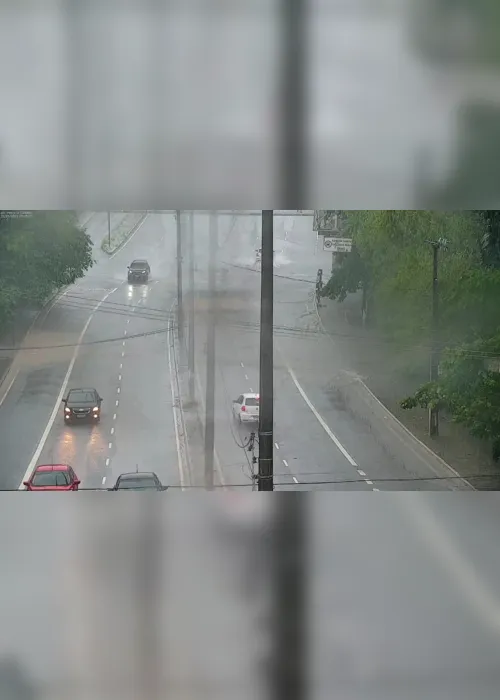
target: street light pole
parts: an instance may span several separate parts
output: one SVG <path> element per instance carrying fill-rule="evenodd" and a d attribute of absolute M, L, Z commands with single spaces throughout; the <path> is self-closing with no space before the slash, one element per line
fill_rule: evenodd
<path fill-rule="evenodd" d="M 262 246 L 261 269 L 261 309 L 260 332 L 260 360 L 259 437 L 258 486 L 259 491 L 274 491 L 273 472 L 273 319 L 273 230 L 274 210 L 263 210 L 262 215 Z"/>
<path fill-rule="evenodd" d="M 195 307 L 194 300 L 195 291 L 194 274 L 194 211 L 191 211 L 189 219 L 188 237 L 189 257 L 189 288 L 190 292 L 189 303 L 189 326 L 188 349 L 189 390 L 189 399 L 192 404 L 195 399 L 194 384 L 194 364 L 195 350 L 194 327 L 194 311 Z"/>
<path fill-rule="evenodd" d="M 177 326 L 179 343 L 181 347 L 184 336 L 184 324 L 183 301 L 182 265 L 182 242 L 181 219 L 181 211 L 176 209 L 177 246 Z"/>
<path fill-rule="evenodd" d="M 110 216 L 111 212 L 109 211 L 107 212 L 108 224 L 108 248 L 111 249 L 111 218 Z"/>
<path fill-rule="evenodd" d="M 435 241 L 426 241 L 432 246 L 433 254 L 432 293 L 432 341 L 430 363 L 430 381 L 433 382 L 437 381 L 439 374 L 440 346 L 439 337 L 439 298 L 438 275 L 438 255 L 440 248 L 447 248 L 447 241 L 442 238 Z M 439 434 L 439 405 L 429 406 L 429 435 L 436 438 Z"/>

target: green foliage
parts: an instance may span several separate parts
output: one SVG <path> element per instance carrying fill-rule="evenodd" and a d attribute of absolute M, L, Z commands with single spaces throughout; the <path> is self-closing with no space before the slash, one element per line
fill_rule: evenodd
<path fill-rule="evenodd" d="M 440 323 L 443 342 L 453 343 L 464 339 L 464 331 L 469 339 L 497 327 L 497 301 L 500 297 L 500 269 L 486 269 L 483 260 L 487 225 L 483 212 L 456 212 L 367 210 L 346 212 L 349 229 L 354 241 L 357 257 L 346 256 L 324 290 L 325 295 L 342 301 L 346 294 L 358 288 L 365 282 L 369 284 L 377 312 L 376 323 L 387 332 L 407 340 L 426 340 L 430 332 L 432 281 L 432 247 L 428 241 L 445 238 L 449 246 L 439 254 Z"/>
<path fill-rule="evenodd" d="M 500 454 L 500 354 L 500 332 L 486 340 L 478 340 L 446 351 L 441 367 L 441 373 L 438 381 L 425 384 L 412 396 L 405 398 L 401 403 L 402 408 L 411 409 L 419 406 L 425 408 L 436 406 L 447 408 L 455 421 L 466 426 L 474 436 L 492 441 L 493 458 L 498 461 Z"/>
<path fill-rule="evenodd" d="M 439 250 L 439 318 L 438 339 L 444 350 L 438 382 L 424 384 L 413 396 L 406 398 L 401 404 L 403 408 L 444 406 L 458 423 L 465 425 L 473 435 L 492 441 L 495 456 L 500 455 L 500 373 L 487 364 L 486 359 L 500 356 L 500 217 L 498 212 L 486 210 L 464 211 L 430 211 L 422 210 L 400 211 L 347 211 L 348 226 L 354 242 L 352 255 L 346 255 L 323 290 L 324 295 L 342 302 L 349 293 L 363 287 L 370 294 L 374 317 L 370 320 L 392 337 L 414 346 L 430 346 L 432 323 L 433 240 L 446 239 L 447 246 Z"/>
<path fill-rule="evenodd" d="M 92 243 L 87 233 L 79 226 L 74 212 L 54 211 L 42 212 L 0 212 L 0 327 L 11 319 L 17 307 L 22 304 L 43 303 L 51 293 L 60 288 L 73 283 L 92 266 Z"/>

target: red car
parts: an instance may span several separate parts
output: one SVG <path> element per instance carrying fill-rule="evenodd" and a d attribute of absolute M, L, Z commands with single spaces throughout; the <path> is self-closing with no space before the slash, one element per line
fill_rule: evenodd
<path fill-rule="evenodd" d="M 65 465 L 57 464 L 55 465 L 39 465 L 36 467 L 28 481 L 23 482 L 27 491 L 77 491 L 80 483 L 81 483 L 71 466 Z"/>

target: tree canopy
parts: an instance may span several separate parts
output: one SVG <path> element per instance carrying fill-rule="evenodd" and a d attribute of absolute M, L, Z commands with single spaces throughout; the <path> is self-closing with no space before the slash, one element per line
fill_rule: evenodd
<path fill-rule="evenodd" d="M 439 381 L 422 386 L 415 395 L 404 400 L 403 407 L 430 406 L 434 401 L 446 406 L 455 420 L 467 426 L 474 435 L 492 440 L 495 456 L 500 455 L 500 373 L 493 360 L 500 356 L 500 216 L 498 211 L 482 210 L 467 211 L 375 210 L 345 212 L 353 243 L 353 253 L 343 256 L 323 291 L 323 295 L 341 301 L 351 292 L 364 288 L 372 323 L 393 337 L 410 343 L 427 345 L 431 340 L 432 317 L 432 241 L 445 240 L 447 245 L 439 250 L 439 341 L 443 350 Z"/>
<path fill-rule="evenodd" d="M 12 318 L 19 305 L 42 303 L 54 291 L 74 282 L 92 266 L 92 242 L 85 230 L 80 227 L 75 212 L 58 211 L 14 212 L 0 211 L 0 328 Z"/>

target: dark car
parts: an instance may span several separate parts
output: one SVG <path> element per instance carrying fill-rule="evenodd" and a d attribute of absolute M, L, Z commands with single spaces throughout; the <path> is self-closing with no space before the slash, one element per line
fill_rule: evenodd
<path fill-rule="evenodd" d="M 131 473 L 124 473 L 119 476 L 114 486 L 110 489 L 111 491 L 126 490 L 153 490 L 162 491 L 167 490 L 168 486 L 163 486 L 157 475 L 153 472 L 135 472 Z"/>
<path fill-rule="evenodd" d="M 128 267 L 128 283 L 144 283 L 148 282 L 150 273 L 151 272 L 149 264 L 146 260 L 134 260 Z"/>
<path fill-rule="evenodd" d="M 65 423 L 82 422 L 89 421 L 93 423 L 100 423 L 101 413 L 101 407 L 102 399 L 95 388 L 76 388 L 70 390 L 67 396 L 63 401 L 64 407 L 64 417 Z"/>

